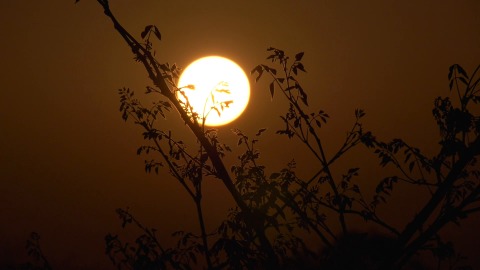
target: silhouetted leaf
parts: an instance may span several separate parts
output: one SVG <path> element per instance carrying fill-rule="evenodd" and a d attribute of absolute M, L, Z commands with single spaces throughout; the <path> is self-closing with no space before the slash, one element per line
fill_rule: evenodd
<path fill-rule="evenodd" d="M 456 65 L 453 65 L 449 67 L 448 80 L 451 80 L 452 78 L 453 73 L 455 66 Z"/>
<path fill-rule="evenodd" d="M 212 107 L 212 109 L 216 111 L 218 116 L 219 116 L 220 118 L 221 114 L 220 110 L 216 107 Z"/>
<path fill-rule="evenodd" d="M 357 119 L 358 119 L 362 118 L 365 114 L 365 112 L 361 109 L 356 109 L 355 111 L 355 115 Z"/>
<path fill-rule="evenodd" d="M 256 66 L 253 70 L 252 68 L 251 74 L 253 75 L 256 71 L 258 74 L 258 75 L 255 80 L 256 83 L 259 80 L 263 73 L 263 69 L 261 65 Z"/>
<path fill-rule="evenodd" d="M 300 70 L 304 72 L 306 72 L 306 71 L 302 63 L 297 63 L 296 67 Z"/>
<path fill-rule="evenodd" d="M 469 78 L 466 72 L 460 65 L 456 64 L 456 65 L 458 72 L 466 78 L 468 79 Z"/>
<path fill-rule="evenodd" d="M 415 164 L 416 163 L 412 162 L 409 164 L 409 171 L 411 172 L 412 171 Z"/>
<path fill-rule="evenodd" d="M 394 177 L 387 177 L 382 180 L 377 186 L 376 189 L 376 193 L 382 193 L 382 192 L 388 195 L 390 195 L 390 193 L 393 189 L 393 185 L 398 182 L 398 177 L 396 176 L 392 176 Z M 382 199 L 385 203 L 385 199 L 383 198 Z"/>
<path fill-rule="evenodd" d="M 280 173 L 273 173 L 270 175 L 270 179 L 277 179 L 280 175 Z"/>
<path fill-rule="evenodd" d="M 231 104 L 235 101 L 231 100 L 226 101 L 222 102 L 224 105 L 224 106 L 228 108 L 230 104 Z"/>
<path fill-rule="evenodd" d="M 263 128 L 259 130 L 258 131 L 256 134 L 256 136 L 260 136 L 265 130 L 266 132 L 266 128 Z"/>
<path fill-rule="evenodd" d="M 273 99 L 275 90 L 275 87 L 274 82 L 271 82 L 269 87 L 271 96 L 272 100 Z"/>
<path fill-rule="evenodd" d="M 303 58 L 304 52 L 299 52 L 301 53 L 297 53 L 295 56 L 295 60 L 298 61 L 299 61 Z"/>
<path fill-rule="evenodd" d="M 277 72 L 276 69 L 270 67 L 266 65 L 261 65 L 264 70 L 273 74 L 276 75 Z"/>
<path fill-rule="evenodd" d="M 358 185 L 354 184 L 352 188 L 352 190 L 356 193 L 360 194 L 360 189 Z"/>
<path fill-rule="evenodd" d="M 359 168 L 352 168 L 348 170 L 347 174 L 352 175 L 353 175 L 357 176 L 358 174 Z"/>
<path fill-rule="evenodd" d="M 144 30 L 141 34 L 141 38 L 144 39 L 145 39 L 146 36 L 150 30 L 153 26 L 154 25 L 147 25 Z"/>
<path fill-rule="evenodd" d="M 212 103 L 216 104 L 215 103 L 215 97 L 212 91 L 210 95 L 210 96 Z"/>
<path fill-rule="evenodd" d="M 155 36 L 159 39 L 157 40 L 161 40 L 161 34 L 159 30 L 155 25 L 154 28 L 154 32 Z"/>
<path fill-rule="evenodd" d="M 404 163 L 408 162 L 411 156 L 411 153 L 407 153 L 409 154 L 406 154 L 405 158 Z"/>
<path fill-rule="evenodd" d="M 303 103 L 307 106 L 308 106 L 308 100 L 306 92 L 305 92 L 299 83 L 295 83 L 295 89 L 296 87 L 299 91 L 300 95 L 300 97 Z"/>

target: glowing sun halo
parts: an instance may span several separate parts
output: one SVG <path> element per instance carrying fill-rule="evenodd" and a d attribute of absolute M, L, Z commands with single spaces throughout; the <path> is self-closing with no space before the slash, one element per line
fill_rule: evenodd
<path fill-rule="evenodd" d="M 195 112 L 200 117 L 199 122 L 205 117 L 205 125 L 210 126 L 220 126 L 231 122 L 241 115 L 248 103 L 250 95 L 250 87 L 248 79 L 244 71 L 235 63 L 229 59 L 217 56 L 209 56 L 197 60 L 192 63 L 184 70 L 179 79 L 178 86 L 180 90 L 177 97 L 184 103 L 188 102 Z M 187 98 L 185 100 L 184 94 Z"/>

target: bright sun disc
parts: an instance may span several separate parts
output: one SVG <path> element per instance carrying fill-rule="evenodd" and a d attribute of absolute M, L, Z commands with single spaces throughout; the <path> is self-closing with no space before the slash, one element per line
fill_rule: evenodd
<path fill-rule="evenodd" d="M 241 115 L 247 106 L 250 95 L 250 87 L 248 79 L 244 71 L 235 63 L 229 59 L 217 56 L 209 56 L 197 60 L 190 64 L 183 72 L 180 77 L 178 84 L 180 91 L 177 96 L 182 102 L 190 104 L 194 112 L 200 116 L 200 124 L 205 116 L 205 126 L 220 126 L 231 122 Z M 183 94 L 187 97 L 186 100 Z"/>

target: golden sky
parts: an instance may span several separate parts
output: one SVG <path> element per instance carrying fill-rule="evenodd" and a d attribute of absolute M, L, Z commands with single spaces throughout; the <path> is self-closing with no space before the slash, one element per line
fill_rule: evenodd
<path fill-rule="evenodd" d="M 127 205 L 140 220 L 168 235 L 175 230 L 197 230 L 193 203 L 187 200 L 186 193 L 164 172 L 159 176 L 145 174 L 143 168 L 144 157 L 134 154 L 142 142 L 140 130 L 130 122 L 124 123 L 118 110 L 119 104 L 117 89 L 127 86 L 141 94 L 150 83 L 141 65 L 134 62 L 130 50 L 116 32 L 95 0 L 83 0 L 74 6 L 73 0 L 26 1 L 2 0 L 0 4 L 1 61 L 0 94 L 0 264 L 23 258 L 25 241 L 30 231 L 39 231 L 44 250 L 58 269 L 114 268 L 104 253 L 104 236 L 108 231 L 128 235 L 127 231 L 122 231 L 114 210 Z M 448 95 L 448 67 L 456 62 L 470 72 L 480 61 L 480 2 L 476 0 L 402 1 L 247 0 L 241 1 L 207 0 L 203 1 L 111 0 L 111 6 L 118 19 L 133 34 L 139 35 L 146 25 L 155 23 L 162 33 L 162 41 L 155 46 L 160 62 L 176 63 L 184 67 L 197 58 L 209 55 L 220 55 L 237 62 L 248 73 L 256 64 L 265 63 L 266 48 L 271 46 L 286 50 L 291 55 L 304 50 L 304 63 L 308 73 L 300 76 L 313 109 L 321 108 L 332 116 L 324 135 L 332 150 L 338 142 L 336 134 L 343 134 L 354 121 L 353 112 L 356 107 L 367 111 L 366 127 L 385 140 L 400 137 L 432 154 L 437 148 L 437 133 L 431 111 L 435 97 Z M 259 146 L 266 164 L 276 171 L 293 158 L 307 165 L 300 170 L 308 171 L 308 158 L 297 145 L 275 135 L 275 131 L 283 126 L 279 117 L 286 109 L 278 98 L 271 102 L 267 79 L 255 84 L 251 76 L 251 101 L 243 116 L 220 130 L 221 137 L 235 145 L 235 139 L 229 130 L 237 127 L 251 134 L 262 128 L 269 128 Z M 205 190 L 208 225 L 212 230 L 228 208 L 230 200 L 220 185 L 212 181 Z M 166 126 L 180 133 L 189 134 L 173 113 Z M 480 224 L 480 218 L 476 217 L 464 224 L 467 232 Z M 365 164 L 366 175 L 372 175 L 378 161 L 371 155 L 372 165 Z M 468 255 L 468 243 L 462 246 Z M 347 161 L 355 163 L 357 156 Z M 463 237 L 457 233 L 452 233 L 453 237 Z M 478 256 L 472 262 L 480 263 Z"/>

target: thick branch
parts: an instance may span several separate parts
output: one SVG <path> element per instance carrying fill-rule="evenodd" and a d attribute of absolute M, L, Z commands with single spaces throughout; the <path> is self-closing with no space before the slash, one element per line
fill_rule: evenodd
<path fill-rule="evenodd" d="M 420 229 L 429 218 L 451 189 L 457 179 L 464 169 L 472 160 L 476 156 L 480 154 L 480 137 L 477 137 L 475 141 L 462 153 L 458 161 L 453 165 L 451 170 L 429 201 L 414 219 L 405 228 L 397 240 L 396 247 L 397 253 L 386 261 L 387 264 L 392 265 L 403 255 L 403 250 L 416 232 L 420 230 Z"/>
<path fill-rule="evenodd" d="M 253 213 L 243 200 L 240 194 L 236 189 L 231 178 L 220 157 L 215 147 L 209 142 L 198 123 L 187 114 L 173 92 L 172 92 L 163 78 L 157 63 L 151 54 L 134 38 L 126 31 L 116 19 L 109 8 L 108 1 L 96 0 L 103 7 L 105 15 L 109 17 L 113 23 L 114 27 L 125 40 L 132 50 L 143 64 L 151 80 L 159 87 L 161 92 L 174 106 L 180 114 L 181 117 L 192 131 L 201 144 L 204 148 L 212 163 L 216 171 L 216 176 L 221 179 L 225 186 L 232 196 L 238 206 L 246 216 L 246 223 L 250 225 L 254 229 L 261 244 L 269 259 L 268 265 L 273 268 L 279 264 L 272 246 L 267 238 L 263 229 L 263 224 L 259 222 L 264 220 L 261 213 Z"/>

